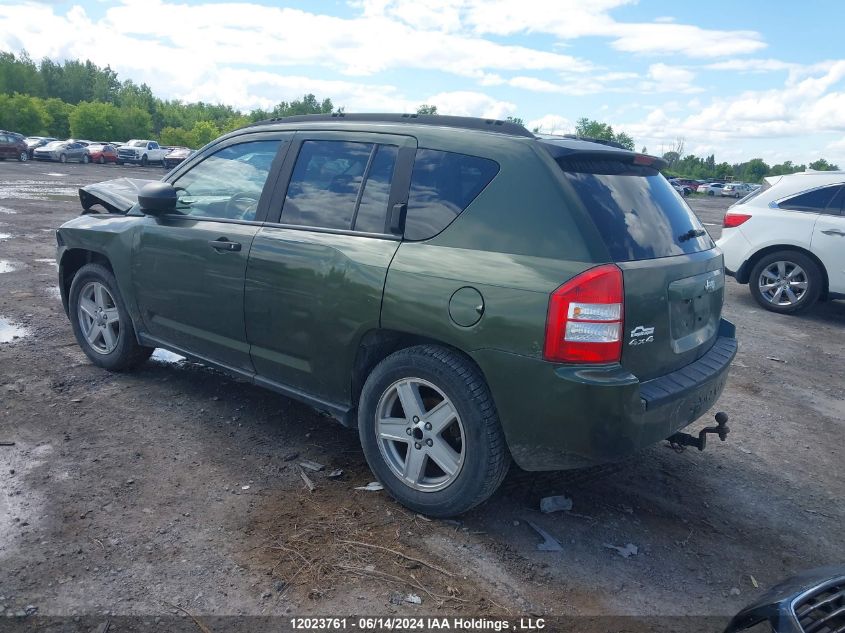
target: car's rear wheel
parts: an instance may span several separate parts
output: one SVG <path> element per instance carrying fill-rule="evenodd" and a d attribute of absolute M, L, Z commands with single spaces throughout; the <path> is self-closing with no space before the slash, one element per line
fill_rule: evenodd
<path fill-rule="evenodd" d="M 90 161 L 90 156 L 87 154 L 83 154 L 82 161 L 84 164 L 88 164 Z"/>
<path fill-rule="evenodd" d="M 365 382 L 359 405 L 359 433 L 366 458 L 375 475 L 394 498 L 414 511 L 437 517 L 452 516 L 466 511 L 484 501 L 497 489 L 509 469 L 511 460 L 490 392 L 479 371 L 470 361 L 447 349 L 431 345 L 403 349 L 388 357 L 375 368 Z"/>
<path fill-rule="evenodd" d="M 29 155 L 27 151 L 23 151 L 19 153 L 18 158 L 19 162 L 25 162 L 29 159 Z"/>
<path fill-rule="evenodd" d="M 61 163 L 65 163 L 67 162 L 67 158 L 66 154 L 62 153 L 63 154 L 60 154 L 59 160 Z"/>
<path fill-rule="evenodd" d="M 102 165 L 103 163 L 104 165 L 106 161 L 104 156 L 102 155 L 101 155 L 98 160 L 97 162 Z"/>
<path fill-rule="evenodd" d="M 81 348 L 94 364 L 114 372 L 134 367 L 148 359 L 154 349 L 138 344 L 132 322 L 121 297 L 113 274 L 101 264 L 87 264 L 78 271 L 72 282 L 69 294 L 69 314 L 75 336 Z"/>
<path fill-rule="evenodd" d="M 822 292 L 823 276 L 817 264 L 809 257 L 796 251 L 778 251 L 764 256 L 756 263 L 751 272 L 749 282 L 750 291 L 753 297 L 762 307 L 775 312 L 787 314 L 795 313 L 808 309 L 817 301 Z"/>

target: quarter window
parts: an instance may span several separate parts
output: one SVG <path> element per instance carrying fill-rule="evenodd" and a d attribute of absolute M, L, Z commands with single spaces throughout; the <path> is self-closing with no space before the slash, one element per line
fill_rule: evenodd
<path fill-rule="evenodd" d="M 255 220 L 259 201 L 273 161 L 282 142 L 278 140 L 265 140 L 248 142 L 230 146 L 216 152 L 179 177 L 172 185 L 178 190 L 176 212 L 192 216 L 250 221 Z"/>
<path fill-rule="evenodd" d="M 423 240 L 438 234 L 450 224 L 478 195 L 498 173 L 499 167 L 495 161 L 469 155 L 428 149 L 417 149 L 411 181 L 405 230 L 405 238 L 409 240 Z"/>
<path fill-rule="evenodd" d="M 340 141 L 304 141 L 296 161 L 286 195 L 281 218 L 282 223 L 332 229 L 360 231 L 384 233 L 390 188 L 397 155 L 397 147 L 371 143 Z"/>
<path fill-rule="evenodd" d="M 819 188 L 793 197 L 778 204 L 779 208 L 784 209 L 819 213 L 824 211 L 832 201 L 835 195 L 839 190 L 842 187 L 838 185 Z"/>

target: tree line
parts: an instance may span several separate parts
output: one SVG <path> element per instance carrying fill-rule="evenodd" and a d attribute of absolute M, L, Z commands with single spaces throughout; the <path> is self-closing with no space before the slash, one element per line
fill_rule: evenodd
<path fill-rule="evenodd" d="M 147 84 L 136 84 L 130 80 L 121 81 L 110 67 L 101 68 L 90 61 L 71 60 L 60 62 L 44 59 L 37 63 L 25 53 L 0 52 L 0 128 L 19 132 L 23 134 L 108 141 L 135 138 L 158 139 L 162 145 L 200 147 L 223 134 L 260 120 L 297 115 L 340 112 L 329 98 L 319 99 L 311 93 L 290 102 L 282 101 L 270 110 L 255 109 L 245 114 L 227 105 L 159 99 Z M 736 164 L 716 163 L 714 154 L 704 157 L 683 154 L 683 139 L 677 139 L 672 149 L 662 155 L 669 164 L 665 175 L 701 179 L 731 178 L 748 182 L 759 182 L 765 176 L 793 173 L 809 168 L 819 170 L 838 170 L 838 166 L 822 158 L 807 165 L 788 162 L 770 166 L 760 157 Z M 611 125 L 584 117 L 576 121 L 574 132 L 577 136 L 613 141 L 630 150 L 635 148 L 634 139 L 624 131 L 614 130 Z M 417 110 L 418 114 L 438 114 L 436 104 L 422 104 Z M 508 117 L 509 121 L 524 125 L 523 118 Z"/>

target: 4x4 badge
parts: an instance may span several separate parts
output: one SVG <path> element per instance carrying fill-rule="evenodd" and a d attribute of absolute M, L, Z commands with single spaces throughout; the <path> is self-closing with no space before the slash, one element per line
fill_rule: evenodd
<path fill-rule="evenodd" d="M 640 325 L 636 327 L 630 332 L 631 340 L 629 341 L 629 345 L 639 345 L 654 342 L 654 327 L 648 327 Z"/>
<path fill-rule="evenodd" d="M 706 291 L 708 292 L 712 292 L 716 290 L 716 283 L 715 279 L 710 278 L 712 279 L 707 279 L 704 286 Z"/>

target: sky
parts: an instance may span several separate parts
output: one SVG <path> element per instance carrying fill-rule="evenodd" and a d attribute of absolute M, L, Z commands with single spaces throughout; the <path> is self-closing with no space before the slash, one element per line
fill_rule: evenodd
<path fill-rule="evenodd" d="M 737 162 L 759 156 L 771 165 L 787 160 L 805 164 L 822 156 L 845 167 L 845 47 L 842 33 L 845 5 L 841 0 L 669 2 L 658 0 L 345 0 L 223 2 L 215 0 L 115 0 L 43 1 L 0 0 L 0 50 L 29 53 L 33 59 L 87 59 L 117 71 L 120 78 L 147 83 L 160 98 L 226 103 L 246 112 L 312 93 L 352 112 L 413 112 L 422 103 L 437 105 L 438 113 L 499 118 L 517 116 L 544 132 L 570 133 L 580 116 L 607 122 L 655 155 L 671 150 L 681 138 L 685 154 L 716 154 L 716 161 Z"/>

